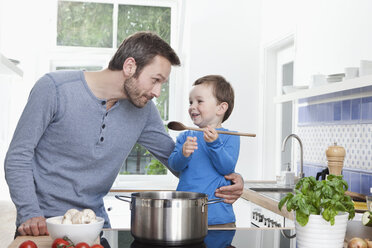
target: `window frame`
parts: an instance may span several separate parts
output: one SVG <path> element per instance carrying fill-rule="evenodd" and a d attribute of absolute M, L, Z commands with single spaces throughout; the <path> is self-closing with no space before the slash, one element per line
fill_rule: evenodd
<path fill-rule="evenodd" d="M 176 0 L 57 0 L 55 7 L 55 14 L 53 18 L 54 25 L 51 34 L 51 48 L 49 60 L 49 69 L 53 71 L 60 66 L 100 66 L 106 69 L 111 58 L 117 50 L 117 31 L 118 9 L 118 5 L 134 5 L 143 6 L 166 7 L 171 8 L 171 28 L 170 43 L 173 49 L 178 53 L 179 47 L 179 40 L 180 31 L 177 27 L 179 26 L 180 22 L 179 16 L 182 3 Z M 58 1 L 81 2 L 89 2 L 109 4 L 114 4 L 113 17 L 113 48 L 88 47 L 70 46 L 57 46 L 57 31 L 58 7 Z M 113 188 L 128 189 L 151 188 L 162 187 L 160 188 L 169 187 L 174 188 L 178 180 L 172 173 L 168 170 L 166 175 L 118 175 L 113 185 Z M 175 102 L 175 87 L 178 76 L 176 70 L 172 69 L 169 79 L 169 106 L 172 106 Z M 169 121 L 174 117 L 174 112 L 169 107 L 168 115 Z M 168 121 L 163 120 L 164 124 Z"/>

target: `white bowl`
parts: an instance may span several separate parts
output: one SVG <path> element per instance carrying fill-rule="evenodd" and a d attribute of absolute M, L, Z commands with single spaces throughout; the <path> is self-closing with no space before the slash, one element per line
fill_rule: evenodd
<path fill-rule="evenodd" d="M 104 223 L 104 219 L 100 217 L 95 217 L 98 221 L 94 223 L 86 224 L 61 224 L 63 216 L 56 216 L 58 217 L 53 217 L 46 219 L 47 228 L 49 233 L 53 240 L 57 238 L 62 238 L 66 236 L 75 244 L 81 242 L 85 242 L 89 244 L 89 245 L 93 245 L 97 239 L 103 227 Z"/>

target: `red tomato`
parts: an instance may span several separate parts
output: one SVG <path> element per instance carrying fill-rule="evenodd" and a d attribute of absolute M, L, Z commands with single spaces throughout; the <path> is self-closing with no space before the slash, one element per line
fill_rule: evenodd
<path fill-rule="evenodd" d="M 60 238 L 56 238 L 58 239 L 55 239 L 52 245 L 52 248 L 63 248 L 70 245 L 70 244 L 67 240 Z"/>
<path fill-rule="evenodd" d="M 90 247 L 87 243 L 83 242 L 77 244 L 76 243 L 75 248 L 90 248 Z"/>
<path fill-rule="evenodd" d="M 37 246 L 33 241 L 29 240 L 27 240 L 20 244 L 19 248 L 37 248 Z"/>

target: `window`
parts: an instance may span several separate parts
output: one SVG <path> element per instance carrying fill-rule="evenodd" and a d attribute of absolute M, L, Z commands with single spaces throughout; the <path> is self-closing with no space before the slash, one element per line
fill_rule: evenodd
<path fill-rule="evenodd" d="M 175 49 L 176 47 L 176 31 L 175 27 L 177 6 L 177 0 L 146 0 L 148 1 L 103 0 L 99 2 L 82 0 L 78 1 L 72 0 L 68 1 L 58 0 L 56 27 L 55 52 L 52 56 L 51 65 L 51 70 L 81 69 L 88 70 L 100 70 L 107 67 L 109 60 L 116 51 L 117 48 L 125 38 L 137 31 L 154 31 Z M 126 176 L 131 175 L 166 175 L 169 171 L 144 148 L 137 144 L 123 163 L 120 175 Z M 172 82 L 173 77 L 171 74 L 169 82 L 163 84 L 161 96 L 155 100 L 157 106 L 163 120 L 167 121 L 169 117 L 169 86 Z"/>
<path fill-rule="evenodd" d="M 57 35 L 57 46 L 73 46 L 105 48 L 109 48 L 113 47 L 113 17 L 114 5 L 112 4 L 85 2 L 59 1 L 58 6 Z"/>

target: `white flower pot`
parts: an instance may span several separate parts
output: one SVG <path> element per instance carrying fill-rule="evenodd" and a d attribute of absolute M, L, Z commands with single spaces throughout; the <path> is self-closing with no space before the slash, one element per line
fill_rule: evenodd
<path fill-rule="evenodd" d="M 335 223 L 333 226 L 328 222 L 320 215 L 310 215 L 308 223 L 304 227 L 300 225 L 297 221 L 295 221 L 296 237 L 297 248 L 320 248 L 324 247 L 331 248 L 343 248 L 344 240 L 346 232 L 349 213 L 341 213 L 335 217 Z"/>

